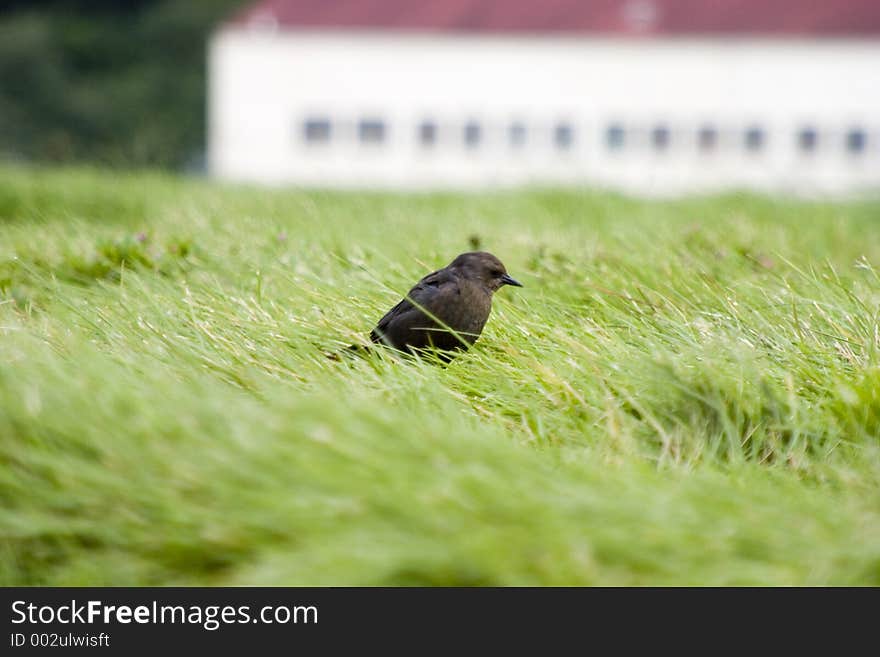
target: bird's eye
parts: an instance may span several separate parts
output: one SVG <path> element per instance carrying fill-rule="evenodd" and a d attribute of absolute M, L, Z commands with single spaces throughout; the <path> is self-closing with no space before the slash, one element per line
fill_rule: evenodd
<path fill-rule="evenodd" d="M 491 273 L 493 277 L 501 277 L 503 274 L 504 273 L 500 270 L 496 269 L 491 271 Z"/>

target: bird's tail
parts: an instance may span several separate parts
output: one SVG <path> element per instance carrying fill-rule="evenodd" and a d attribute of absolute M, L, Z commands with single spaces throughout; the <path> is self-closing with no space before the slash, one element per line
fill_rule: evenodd
<path fill-rule="evenodd" d="M 339 361 L 344 357 L 361 356 L 367 355 L 371 350 L 370 346 L 362 344 L 352 344 L 347 347 L 331 352 L 325 352 L 325 356 L 329 359 Z"/>

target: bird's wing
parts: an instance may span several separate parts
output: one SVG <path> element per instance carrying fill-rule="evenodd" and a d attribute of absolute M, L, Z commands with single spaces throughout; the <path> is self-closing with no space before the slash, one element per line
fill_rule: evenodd
<path fill-rule="evenodd" d="M 458 278 L 447 267 L 431 273 L 424 277 L 407 293 L 406 297 L 385 314 L 371 333 L 371 341 L 376 342 L 383 342 L 383 335 L 397 343 L 401 337 L 407 338 L 411 341 L 414 337 L 407 335 L 413 329 L 422 329 L 428 326 L 436 326 L 435 322 L 426 320 L 424 309 L 430 314 L 442 320 L 442 309 L 446 300 L 460 294 Z"/>

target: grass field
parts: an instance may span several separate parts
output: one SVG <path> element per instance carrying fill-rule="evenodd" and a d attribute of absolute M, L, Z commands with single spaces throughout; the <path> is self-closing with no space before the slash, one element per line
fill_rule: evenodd
<path fill-rule="evenodd" d="M 14 585 L 880 585 L 880 202 L 810 203 L 737 195 L 662 202 L 633 200 L 601 192 L 540 190 L 424 195 L 274 191 L 219 186 L 157 175 L 3 168 L 0 179 L 0 584 Z M 500 290 L 486 330 L 474 349 L 446 366 L 383 354 L 334 360 L 326 356 L 363 337 L 415 280 L 468 249 L 473 241 L 499 256 L 525 288 Z"/>

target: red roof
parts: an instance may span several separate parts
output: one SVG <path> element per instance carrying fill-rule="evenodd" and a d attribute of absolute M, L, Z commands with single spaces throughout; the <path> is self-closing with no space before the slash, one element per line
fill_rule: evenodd
<path fill-rule="evenodd" d="M 460 32 L 533 33 L 585 33 L 609 35 L 760 35 L 851 37 L 880 36 L 880 0 L 316 0 L 259 0 L 241 11 L 233 20 L 234 25 L 277 25 L 280 29 L 392 30 Z"/>

